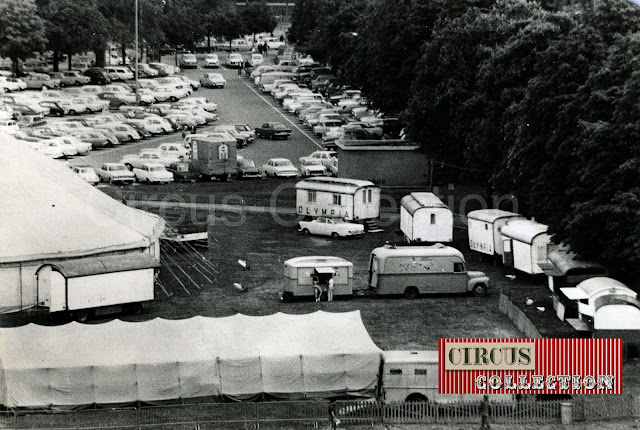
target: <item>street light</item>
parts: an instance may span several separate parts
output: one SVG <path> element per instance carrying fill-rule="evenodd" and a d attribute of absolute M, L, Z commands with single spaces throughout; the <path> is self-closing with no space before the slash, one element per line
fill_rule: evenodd
<path fill-rule="evenodd" d="M 138 55 L 139 57 L 138 34 L 138 0 L 135 0 L 135 21 L 134 19 L 135 25 L 135 84 L 136 104 L 140 106 L 140 99 L 138 82 L 139 70 L 138 72 L 139 64 L 139 60 Z"/>

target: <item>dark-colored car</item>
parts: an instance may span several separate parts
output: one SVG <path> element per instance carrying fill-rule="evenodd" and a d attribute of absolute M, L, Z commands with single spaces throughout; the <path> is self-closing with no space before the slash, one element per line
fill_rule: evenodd
<path fill-rule="evenodd" d="M 383 121 L 382 128 L 383 132 L 383 136 L 388 139 L 399 139 L 401 131 L 404 127 L 400 120 L 396 118 L 384 118 Z"/>
<path fill-rule="evenodd" d="M 174 182 L 194 182 L 201 179 L 202 175 L 198 172 L 193 170 L 191 164 L 187 163 L 171 163 L 167 168 L 167 170 L 173 173 L 174 178 Z"/>
<path fill-rule="evenodd" d="M 260 169 L 256 166 L 254 161 L 250 159 L 237 159 L 237 178 L 240 179 L 257 178 L 261 178 L 262 176 Z"/>
<path fill-rule="evenodd" d="M 103 100 L 107 100 L 110 104 L 110 108 L 119 109 L 121 106 L 130 104 L 129 102 L 120 98 L 118 94 L 113 92 L 105 92 L 97 94 L 97 97 Z"/>
<path fill-rule="evenodd" d="M 43 101 L 39 102 L 40 107 L 41 106 L 49 109 L 49 112 L 48 116 L 63 116 L 64 114 L 64 109 L 57 102 L 51 101 Z"/>
<path fill-rule="evenodd" d="M 278 122 L 268 122 L 260 126 L 255 128 L 255 132 L 257 137 L 269 139 L 288 139 L 291 133 L 291 129 L 285 127 L 282 123 Z"/>
<path fill-rule="evenodd" d="M 145 128 L 143 127 L 139 124 L 135 122 L 131 122 L 125 121 L 124 124 L 126 124 L 130 126 L 135 130 L 144 138 L 146 138 L 151 137 L 151 133 Z"/>
<path fill-rule="evenodd" d="M 90 84 L 95 85 L 102 85 L 110 83 L 111 79 L 108 74 L 104 69 L 100 68 L 89 68 L 83 72 L 85 76 L 87 76 L 91 79 Z"/>

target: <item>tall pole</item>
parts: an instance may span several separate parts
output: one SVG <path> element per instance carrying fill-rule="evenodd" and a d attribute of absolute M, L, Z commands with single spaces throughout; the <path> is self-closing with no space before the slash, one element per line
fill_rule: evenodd
<path fill-rule="evenodd" d="M 138 81 L 139 71 L 138 72 L 139 64 L 139 52 L 138 29 L 138 0 L 135 0 L 135 86 L 136 102 L 138 106 L 140 103 L 140 98 L 138 85 Z"/>

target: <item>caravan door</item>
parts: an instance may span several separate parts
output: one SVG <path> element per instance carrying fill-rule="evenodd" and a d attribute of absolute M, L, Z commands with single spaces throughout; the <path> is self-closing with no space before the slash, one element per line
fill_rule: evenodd
<path fill-rule="evenodd" d="M 514 260 L 512 244 L 512 239 L 503 237 L 502 244 L 503 242 L 503 263 L 505 267 L 514 267 Z"/>

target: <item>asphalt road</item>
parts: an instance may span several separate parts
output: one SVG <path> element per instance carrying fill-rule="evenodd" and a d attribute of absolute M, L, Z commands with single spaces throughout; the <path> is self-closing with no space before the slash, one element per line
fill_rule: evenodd
<path fill-rule="evenodd" d="M 323 147 L 320 140 L 312 131 L 297 121 L 297 117 L 285 112 L 268 93 L 263 93 L 255 86 L 250 78 L 238 75 L 237 70 L 223 67 L 216 69 L 199 68 L 182 71 L 187 76 L 198 81 L 207 72 L 215 71 L 221 73 L 228 82 L 224 89 L 201 88 L 193 93 L 193 96 L 205 97 L 210 101 L 217 102 L 219 119 L 210 126 L 199 127 L 197 132 L 203 132 L 215 125 L 244 123 L 254 127 L 269 121 L 280 121 L 293 130 L 289 140 L 272 141 L 258 138 L 253 143 L 238 152 L 246 158 L 253 159 L 259 167 L 269 159 L 279 157 L 287 158 L 297 165 L 297 159 Z M 124 154 L 136 153 L 143 148 L 155 148 L 161 143 L 182 141 L 180 132 L 166 136 L 149 138 L 133 143 L 127 143 L 117 147 L 91 151 L 88 156 L 71 159 L 69 164 L 87 164 L 97 168 L 104 162 L 118 162 Z M 221 64 L 226 60 L 226 53 L 219 53 Z M 166 57 L 165 62 L 173 64 L 173 57 Z M 266 62 L 272 62 L 273 54 L 267 58 Z"/>

